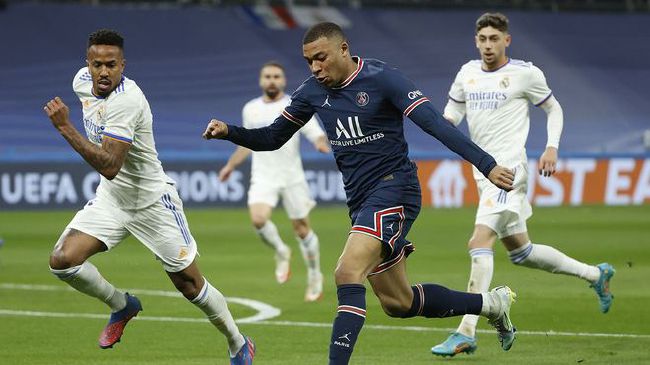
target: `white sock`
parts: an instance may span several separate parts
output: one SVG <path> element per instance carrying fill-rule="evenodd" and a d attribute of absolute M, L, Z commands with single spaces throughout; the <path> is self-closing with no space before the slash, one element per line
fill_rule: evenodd
<path fill-rule="evenodd" d="M 262 228 L 256 230 L 257 232 L 265 243 L 275 249 L 276 252 L 285 252 L 287 247 L 280 236 L 277 228 L 272 221 L 268 220 Z"/>
<path fill-rule="evenodd" d="M 245 339 L 240 332 L 231 314 L 228 309 L 225 297 L 204 278 L 204 284 L 198 296 L 190 301 L 204 312 L 210 321 L 227 339 L 231 358 L 233 357 L 245 343 Z"/>
<path fill-rule="evenodd" d="M 485 292 L 481 293 L 483 301 L 482 306 L 481 312 L 481 316 L 487 317 L 488 319 L 493 318 L 498 315 L 501 309 L 501 304 L 497 297 L 493 296 L 491 292 Z"/>
<path fill-rule="evenodd" d="M 467 291 L 473 293 L 483 293 L 488 291 L 492 279 L 494 266 L 493 259 L 493 253 L 492 249 L 486 248 L 477 248 L 469 251 L 471 259 L 471 267 L 470 278 L 468 284 Z M 463 316 L 462 321 L 456 331 L 466 336 L 474 338 L 479 316 L 467 314 Z"/>
<path fill-rule="evenodd" d="M 50 268 L 50 271 L 60 279 L 79 291 L 90 296 L 94 297 L 107 304 L 114 313 L 126 307 L 126 298 L 124 293 L 118 290 L 111 284 L 103 278 L 95 266 L 87 261 L 80 265 L 60 270 Z"/>
<path fill-rule="evenodd" d="M 580 262 L 566 255 L 553 247 L 528 242 L 524 246 L 509 252 L 510 260 L 516 264 L 528 267 L 541 269 L 553 273 L 559 273 L 579 277 L 591 282 L 596 282 L 600 276 L 600 271 L 597 267 Z"/>
<path fill-rule="evenodd" d="M 299 236 L 297 238 L 305 263 L 309 270 L 313 272 L 320 272 L 320 263 L 319 244 L 319 240 L 317 235 L 311 230 L 302 240 Z"/>

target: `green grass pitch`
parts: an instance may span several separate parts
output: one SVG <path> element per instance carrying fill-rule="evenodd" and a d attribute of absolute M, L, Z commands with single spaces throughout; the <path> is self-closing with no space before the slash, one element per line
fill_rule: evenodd
<path fill-rule="evenodd" d="M 375 297 L 369 291 L 367 320 L 352 358 L 351 364 L 495 364 L 650 364 L 650 206 L 632 207 L 537 208 L 528 226 L 533 242 L 549 244 L 578 259 L 591 263 L 610 262 L 618 269 L 611 286 L 616 298 L 609 314 L 600 314 L 594 292 L 581 280 L 510 265 L 503 246 L 496 247 L 494 285 L 508 283 L 519 295 L 511 314 L 521 334 L 509 353 L 501 350 L 493 332 L 479 332 L 479 349 L 474 355 L 459 355 L 452 359 L 435 358 L 429 348 L 446 338 L 448 330 L 456 326 L 460 318 L 395 320 L 384 315 Z M 127 328 L 121 342 L 108 351 L 98 349 L 97 338 L 106 321 L 107 308 L 97 300 L 66 290 L 66 286 L 48 272 L 47 261 L 51 248 L 74 211 L 55 212 L 0 212 L 0 235 L 6 242 L 0 250 L 0 364 L 104 364 L 109 365 L 138 364 L 227 364 L 225 341 L 211 325 L 201 322 L 202 312 L 180 298 L 140 293 L 144 311 Z M 281 315 L 263 322 L 240 324 L 241 331 L 253 337 L 258 345 L 256 364 L 326 364 L 331 322 L 335 314 L 336 298 L 332 272 L 350 226 L 345 208 L 317 208 L 310 217 L 321 242 L 323 267 L 326 277 L 325 296 L 319 303 L 304 303 L 305 269 L 286 217 L 280 209 L 273 216 L 284 238 L 295 249 L 292 261 L 293 278 L 282 287 L 274 282 L 272 252 L 260 242 L 250 225 L 246 210 L 188 210 L 187 215 L 201 254 L 198 262 L 205 276 L 227 296 L 252 299 L 281 309 Z M 436 282 L 455 289 L 465 289 L 469 267 L 466 243 L 472 228 L 474 209 L 423 210 L 409 236 L 418 250 L 407 260 L 411 282 Z M 171 291 L 175 290 L 151 253 L 131 237 L 110 253 L 99 254 L 93 260 L 105 277 L 122 289 Z M 231 302 L 230 307 L 236 319 L 256 314 L 250 307 Z M 480 320 L 479 329 L 490 330 L 485 320 Z"/>

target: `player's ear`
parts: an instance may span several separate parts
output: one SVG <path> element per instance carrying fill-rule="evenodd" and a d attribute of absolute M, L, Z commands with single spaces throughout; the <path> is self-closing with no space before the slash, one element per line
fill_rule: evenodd
<path fill-rule="evenodd" d="M 512 38 L 510 34 L 506 33 L 505 38 L 505 42 L 507 48 L 511 43 L 512 39 Z"/>
<path fill-rule="evenodd" d="M 479 44 L 479 40 L 478 35 L 475 35 L 475 45 L 477 49 L 480 49 Z"/>
<path fill-rule="evenodd" d="M 346 41 L 342 41 L 341 44 L 341 52 L 342 56 L 350 55 L 349 54 L 349 46 L 347 42 Z"/>

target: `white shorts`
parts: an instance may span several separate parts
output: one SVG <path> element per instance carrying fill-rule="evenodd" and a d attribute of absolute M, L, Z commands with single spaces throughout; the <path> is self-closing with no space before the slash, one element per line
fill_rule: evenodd
<path fill-rule="evenodd" d="M 89 201 L 83 209 L 79 211 L 65 229 L 75 229 L 92 236 L 104 243 L 109 250 L 115 247 L 122 241 L 131 234 L 148 248 L 162 263 L 165 270 L 169 272 L 177 272 L 186 268 L 193 262 L 197 252 L 197 245 L 190 232 L 188 224 L 183 211 L 183 205 L 174 186 L 167 185 L 166 191 L 158 201 L 150 206 L 139 210 L 124 210 L 117 206 L 109 200 L 97 198 Z"/>
<path fill-rule="evenodd" d="M 527 164 L 523 163 L 513 168 L 515 175 L 514 184 L 514 188 L 510 193 L 500 189 L 493 184 L 487 179 L 476 180 L 479 191 L 479 204 L 476 216 L 475 224 L 487 226 L 497 233 L 499 239 L 527 231 L 526 220 L 532 216 L 532 209 L 527 197 L 528 169 Z"/>
<path fill-rule="evenodd" d="M 281 196 L 282 203 L 290 219 L 302 219 L 308 216 L 309 212 L 315 207 L 316 203 L 311 197 L 310 191 L 306 181 L 304 181 L 286 186 L 273 186 L 268 184 L 252 183 L 248 192 L 248 205 L 263 203 L 275 208 Z"/>

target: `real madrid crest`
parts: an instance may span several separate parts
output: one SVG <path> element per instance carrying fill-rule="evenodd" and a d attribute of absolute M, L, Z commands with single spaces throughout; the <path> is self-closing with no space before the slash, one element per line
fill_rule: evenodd
<path fill-rule="evenodd" d="M 369 95 L 365 92 L 358 92 L 356 96 L 356 103 L 360 106 L 362 107 L 368 104 L 369 102 Z"/>
<path fill-rule="evenodd" d="M 99 108 L 97 112 L 97 117 L 98 121 L 102 121 L 105 119 L 106 115 L 105 106 L 102 104 Z"/>
<path fill-rule="evenodd" d="M 506 76 L 501 80 L 499 84 L 501 88 L 506 89 L 504 88 L 508 88 L 510 84 L 509 77 Z"/>

